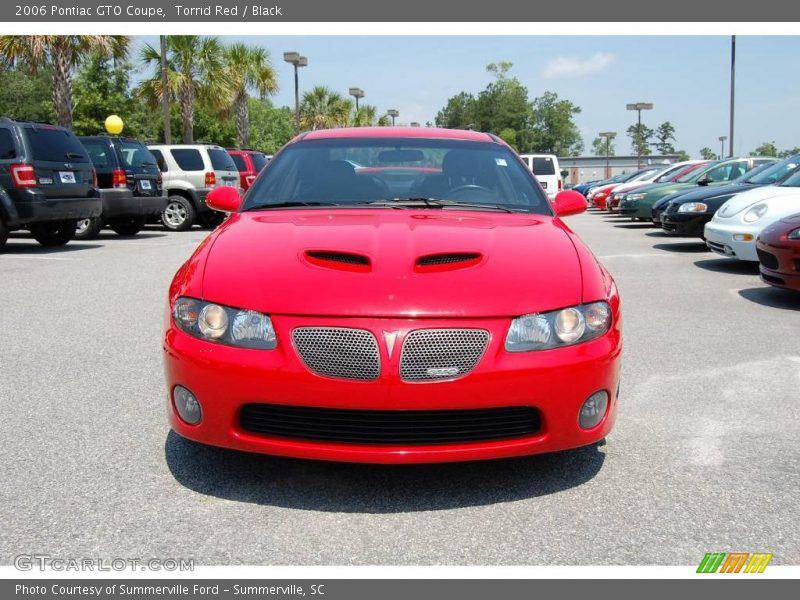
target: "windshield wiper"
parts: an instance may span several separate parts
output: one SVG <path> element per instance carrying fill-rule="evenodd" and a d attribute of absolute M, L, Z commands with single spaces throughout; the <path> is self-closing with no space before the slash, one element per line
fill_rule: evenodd
<path fill-rule="evenodd" d="M 285 201 L 287 202 L 273 203 L 268 203 L 247 207 L 247 210 L 264 210 L 284 208 L 301 207 L 333 206 L 342 206 L 339 204 L 330 202 L 310 201 Z"/>
<path fill-rule="evenodd" d="M 421 197 L 409 197 L 405 198 L 396 198 L 389 200 L 380 200 L 361 203 L 376 206 L 399 207 L 419 207 L 444 209 L 445 208 L 464 208 L 506 212 L 511 213 L 518 212 L 502 205 L 461 202 L 452 200 Z"/>
<path fill-rule="evenodd" d="M 70 159 L 75 159 L 84 158 L 84 155 L 79 153 L 73 152 L 66 152 L 65 154 L 65 158 Z"/>

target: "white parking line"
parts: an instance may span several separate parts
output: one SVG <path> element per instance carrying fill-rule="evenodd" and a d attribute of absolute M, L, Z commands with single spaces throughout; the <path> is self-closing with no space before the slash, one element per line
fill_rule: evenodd
<path fill-rule="evenodd" d="M 79 258 L 48 256 L 39 256 L 23 255 L 7 254 L 3 254 L 1 260 L 13 258 L 21 259 L 34 260 L 40 260 L 63 261 L 78 261 L 83 260 Z"/>
<path fill-rule="evenodd" d="M 623 254 L 601 255 L 596 258 L 603 260 L 622 258 L 652 258 L 656 257 L 661 258 L 673 258 L 677 255 L 672 254 L 660 253 L 634 253 L 630 254 Z"/>

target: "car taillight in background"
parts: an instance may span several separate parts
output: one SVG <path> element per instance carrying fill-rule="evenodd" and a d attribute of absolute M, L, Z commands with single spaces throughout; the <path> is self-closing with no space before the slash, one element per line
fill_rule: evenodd
<path fill-rule="evenodd" d="M 216 176 L 214 172 L 206 172 L 205 175 L 205 186 L 208 187 L 212 187 L 216 185 Z"/>
<path fill-rule="evenodd" d="M 256 176 L 254 175 L 249 175 L 245 178 L 248 187 L 252 185 L 254 182 L 256 178 Z"/>
<path fill-rule="evenodd" d="M 114 170 L 112 176 L 112 184 L 114 188 L 127 188 L 127 177 L 125 171 L 122 169 L 118 168 Z"/>
<path fill-rule="evenodd" d="M 563 187 L 563 183 L 561 179 L 559 177 L 558 182 L 558 191 L 562 191 Z"/>
<path fill-rule="evenodd" d="M 163 181 L 162 173 L 160 171 L 157 176 L 157 184 L 160 188 L 161 185 L 162 187 Z"/>
<path fill-rule="evenodd" d="M 95 188 L 99 187 L 98 186 L 98 182 L 97 173 L 95 168 L 91 168 L 92 178 L 92 186 Z"/>
<path fill-rule="evenodd" d="M 25 163 L 18 163 L 10 165 L 10 170 L 14 184 L 16 188 L 29 188 L 37 186 L 37 180 L 35 171 L 33 165 Z"/>

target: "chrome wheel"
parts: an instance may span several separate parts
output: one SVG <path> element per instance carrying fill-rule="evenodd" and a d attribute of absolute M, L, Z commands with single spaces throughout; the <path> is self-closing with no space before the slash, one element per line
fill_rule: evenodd
<path fill-rule="evenodd" d="M 164 219 L 170 227 L 180 227 L 185 221 L 187 217 L 187 212 L 185 207 L 179 202 L 170 202 L 166 207 L 163 214 Z"/>
<path fill-rule="evenodd" d="M 86 232 L 89 227 L 91 223 L 91 219 L 83 219 L 78 221 L 76 230 L 76 234 L 82 234 Z"/>

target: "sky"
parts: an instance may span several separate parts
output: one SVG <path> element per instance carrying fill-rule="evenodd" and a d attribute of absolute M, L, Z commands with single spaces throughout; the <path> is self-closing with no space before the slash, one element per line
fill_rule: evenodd
<path fill-rule="evenodd" d="M 376 105 L 381 112 L 392 107 L 400 111 L 399 123 L 432 121 L 449 98 L 463 90 L 477 94 L 493 79 L 484 67 L 491 62 L 512 61 L 512 73 L 528 88 L 530 100 L 548 90 L 580 106 L 582 111 L 575 119 L 590 154 L 592 141 L 600 131 L 617 131 L 617 154 L 630 153 L 630 142 L 624 131 L 636 120 L 636 113 L 625 110 L 626 103 L 652 102 L 655 109 L 643 113 L 643 122 L 652 128 L 667 120 L 676 128 L 676 147 L 695 157 L 705 145 L 719 153 L 719 137 L 729 133 L 730 59 L 730 36 L 245 36 L 221 36 L 224 43 L 239 41 L 259 45 L 269 50 L 279 75 L 280 90 L 272 100 L 279 105 L 294 106 L 293 67 L 282 60 L 283 52 L 295 50 L 308 57 L 309 66 L 300 70 L 300 92 L 322 84 L 346 95 L 349 87 L 361 87 L 365 92 L 364 102 Z M 800 36 L 737 36 L 735 133 L 734 154 L 748 154 L 763 142 L 774 141 L 779 149 L 800 146 L 800 79 L 797 75 L 796 57 L 800 54 Z M 135 44 L 158 44 L 158 37 L 136 37 Z M 145 78 L 147 73 L 137 73 L 133 79 Z"/>

